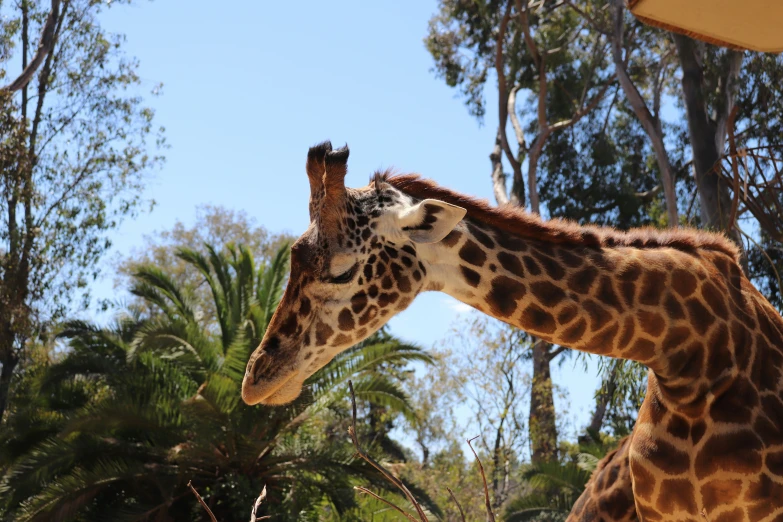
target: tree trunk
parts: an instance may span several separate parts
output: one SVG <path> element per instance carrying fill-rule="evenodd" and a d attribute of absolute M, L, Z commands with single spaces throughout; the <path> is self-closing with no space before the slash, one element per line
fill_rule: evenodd
<path fill-rule="evenodd" d="M 502 158 L 501 132 L 499 129 L 495 144 L 489 157 L 492 165 L 492 174 L 493 190 L 496 200 L 499 205 L 503 205 L 509 203 L 506 180 L 506 176 L 503 171 Z M 516 206 L 520 204 L 514 197 L 514 192 L 512 189 L 512 197 Z"/>
<path fill-rule="evenodd" d="M 719 124 L 710 118 L 704 93 L 704 69 L 698 54 L 699 48 L 696 42 L 690 38 L 679 34 L 673 34 L 682 70 L 682 91 L 686 110 L 695 174 L 695 179 L 699 195 L 702 225 L 706 228 L 721 231 L 731 230 L 730 238 L 742 248 L 740 233 L 729 222 L 730 217 L 731 201 L 727 184 L 714 171 L 723 151 L 718 149 L 718 145 L 724 143 L 726 129 L 725 124 Z M 726 90 L 725 99 L 718 102 L 728 105 L 719 112 L 727 114 L 731 111 L 739 68 L 737 63 L 735 67 L 730 67 L 722 88 Z"/>
<path fill-rule="evenodd" d="M 533 463 L 557 460 L 557 434 L 552 384 L 550 368 L 550 361 L 549 344 L 541 340 L 536 340 L 533 346 L 533 376 L 531 390 L 529 421 L 529 428 L 532 458 Z"/>
<path fill-rule="evenodd" d="M 492 498 L 493 496 L 492 507 L 495 509 L 499 508 L 504 499 L 500 487 L 500 478 L 501 450 L 503 426 L 505 418 L 501 418 L 500 423 L 496 431 L 496 436 L 493 449 L 492 472 Z"/>
<path fill-rule="evenodd" d="M 18 355 L 11 351 L 2 363 L 2 368 L 0 371 L 0 421 L 3 421 L 5 410 L 6 410 L 9 398 L 11 381 L 13 376 L 14 371 L 19 361 Z"/>

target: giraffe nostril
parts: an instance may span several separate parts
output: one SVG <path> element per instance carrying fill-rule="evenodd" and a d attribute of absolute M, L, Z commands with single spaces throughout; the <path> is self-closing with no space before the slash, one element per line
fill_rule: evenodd
<path fill-rule="evenodd" d="M 262 348 L 264 352 L 271 356 L 275 356 L 280 350 L 280 342 L 278 337 L 274 336 L 269 338 Z"/>
<path fill-rule="evenodd" d="M 248 368 L 247 375 L 251 377 L 253 382 L 257 383 L 264 367 L 268 367 L 268 361 L 264 354 L 259 354 L 252 362 Z"/>
<path fill-rule="evenodd" d="M 273 364 L 275 356 L 280 352 L 280 341 L 278 337 L 272 336 L 261 347 L 261 351 L 249 365 L 246 373 L 253 377 L 253 382 L 257 383 L 261 377 L 268 373 Z"/>

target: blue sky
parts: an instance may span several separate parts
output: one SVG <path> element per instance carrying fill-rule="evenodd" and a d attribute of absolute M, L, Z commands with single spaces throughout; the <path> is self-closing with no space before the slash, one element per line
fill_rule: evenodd
<path fill-rule="evenodd" d="M 494 141 L 495 115 L 490 110 L 483 128 L 470 116 L 458 94 L 432 73 L 433 62 L 423 43 L 428 21 L 438 7 L 432 0 L 309 2 L 167 2 L 161 0 L 111 8 L 101 18 L 106 29 L 127 34 L 126 53 L 138 57 L 145 92 L 163 82 L 162 96 L 149 99 L 171 145 L 164 168 L 151 180 L 146 195 L 158 202 L 153 212 L 124 223 L 114 238 L 113 257 L 142 246 L 144 233 L 170 228 L 177 220 L 192 224 L 197 205 L 206 203 L 244 210 L 273 232 L 301 233 L 309 223 L 307 204 L 309 190 L 304 168 L 307 147 L 326 139 L 352 147 L 346 185 L 363 186 L 375 169 L 389 167 L 418 172 L 460 192 L 492 199 L 489 154 Z M 444 294 L 428 293 L 417 298 L 410 308 L 390 322 L 394 334 L 428 347 L 445 337 L 449 328 L 465 313 L 464 306 Z M 594 363 L 586 373 L 581 364 L 568 361 L 554 372 L 555 381 L 569 390 L 571 406 L 579 425 L 587 424 L 597 382 Z M 105 278 L 94 287 L 95 297 L 122 297 L 113 286 L 109 262 Z"/>

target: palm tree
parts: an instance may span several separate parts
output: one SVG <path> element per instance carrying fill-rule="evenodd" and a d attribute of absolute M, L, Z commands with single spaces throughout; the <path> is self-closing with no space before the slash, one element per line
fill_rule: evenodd
<path fill-rule="evenodd" d="M 29 386 L 42 399 L 15 412 L 7 425 L 19 431 L 25 419 L 45 417 L 49 422 L 30 423 L 33 435 L 2 433 L 0 439 L 16 443 L 17 452 L 3 455 L 6 468 L 0 486 L 0 493 L 7 516 L 19 521 L 56 520 L 196 520 L 205 516 L 186 486 L 190 480 L 221 521 L 247 520 L 249 505 L 265 484 L 269 492 L 268 506 L 279 515 L 276 519 L 317 520 L 317 510 L 327 505 L 336 514 L 354 507 L 353 486 L 358 481 L 385 489 L 391 486 L 358 458 L 344 436 L 338 441 L 323 436 L 345 394 L 347 378 L 354 380 L 357 399 L 385 407 L 412 418 L 414 413 L 398 382 L 377 371 L 386 365 L 402 365 L 412 361 L 432 362 L 420 348 L 380 335 L 344 352 L 308 380 L 305 393 L 289 408 L 247 407 L 239 398 L 245 362 L 262 337 L 283 291 L 289 251 L 284 246 L 268 264 L 257 269 L 248 250 L 230 244 L 222 252 L 206 244 L 206 253 L 184 249 L 177 255 L 198 269 L 212 296 L 216 320 L 204 321 L 192 288 L 178 286 L 160 267 L 144 266 L 135 274 L 132 293 L 157 312 L 145 317 L 130 312 L 105 329 L 85 322 L 67 322 L 60 335 L 69 341 L 69 354 L 30 380 Z"/>
<path fill-rule="evenodd" d="M 578 445 L 575 458 L 563 461 L 554 461 L 531 464 L 525 467 L 522 473 L 522 478 L 526 488 L 524 493 L 511 501 L 507 506 L 504 520 L 508 522 L 562 522 L 568 517 L 574 504 L 582 493 L 590 477 L 603 457 L 617 445 L 614 438 L 606 436 L 596 436 L 593 441 Z"/>
<path fill-rule="evenodd" d="M 510 522 L 549 522 L 564 521 L 570 512 L 573 505 L 581 494 L 590 476 L 591 472 L 572 462 L 565 463 L 552 461 L 532 464 L 524 471 L 522 477 L 528 485 L 527 493 L 511 501 L 507 507 L 505 521 Z"/>

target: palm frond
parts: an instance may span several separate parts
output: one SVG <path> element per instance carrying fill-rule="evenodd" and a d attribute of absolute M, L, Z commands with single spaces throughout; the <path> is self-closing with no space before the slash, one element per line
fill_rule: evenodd
<path fill-rule="evenodd" d="M 285 279 L 288 273 L 290 257 L 290 249 L 288 244 L 283 244 L 274 256 L 270 263 L 262 267 L 257 276 L 256 291 L 256 300 L 259 304 L 261 311 L 261 316 L 263 323 L 258 325 L 259 331 L 258 335 L 262 336 L 269 322 L 282 296 Z"/>
<path fill-rule="evenodd" d="M 70 518 L 102 490 L 111 484 L 123 481 L 131 481 L 149 473 L 142 464 L 119 459 L 107 459 L 99 462 L 92 469 L 76 468 L 68 474 L 51 481 L 40 493 L 24 501 L 16 512 L 15 519 L 19 522 L 33 522 L 53 520 L 64 520 Z"/>

